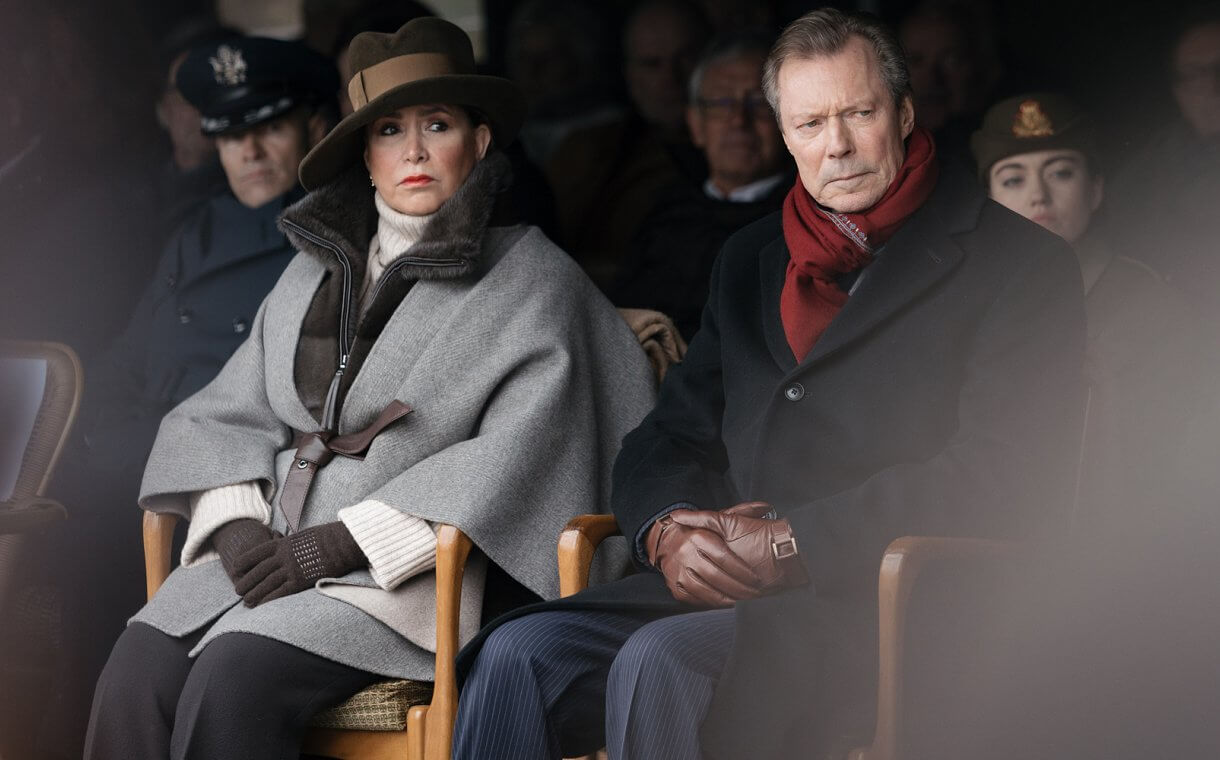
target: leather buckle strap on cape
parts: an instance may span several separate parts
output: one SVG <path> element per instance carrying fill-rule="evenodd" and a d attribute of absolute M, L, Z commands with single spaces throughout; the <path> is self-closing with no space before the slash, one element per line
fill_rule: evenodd
<path fill-rule="evenodd" d="M 336 437 L 329 431 L 298 433 L 294 441 L 296 445 L 295 460 L 289 470 L 279 502 L 279 507 L 287 521 L 290 533 L 297 531 L 305 502 L 317 471 L 337 455 L 362 460 L 374 439 L 388 426 L 411 413 L 413 409 L 402 401 L 394 400 L 387 405 L 372 424 L 362 430 Z"/>

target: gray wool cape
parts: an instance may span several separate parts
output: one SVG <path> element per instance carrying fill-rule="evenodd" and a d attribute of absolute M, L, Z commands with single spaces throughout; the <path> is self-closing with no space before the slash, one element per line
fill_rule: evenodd
<path fill-rule="evenodd" d="M 488 559 L 545 600 L 559 596 L 553 547 L 566 520 L 581 513 L 608 511 L 611 468 L 623 437 L 652 408 L 655 392 L 651 368 L 633 333 L 573 261 L 534 227 L 484 227 L 506 171 L 500 156 L 486 158 L 429 223 L 422 238 L 377 283 L 401 276 L 401 300 L 385 309 L 385 323 L 343 388 L 336 422 L 339 435 L 363 429 L 394 399 L 415 410 L 377 436 L 363 461 L 337 457 L 318 471 L 303 510 L 301 528 L 336 521 L 338 509 L 372 498 L 433 523 L 455 524 L 477 544 L 462 592 L 460 639 L 469 640 L 478 629 L 484 573 Z M 190 518 L 190 493 L 256 480 L 273 506 L 272 528 L 286 530 L 278 499 L 294 454 L 293 433 L 320 430 L 321 415 L 301 387 L 302 361 L 324 361 L 323 372 L 333 374 L 340 361 L 302 330 L 324 284 L 343 295 L 333 316 L 340 354 L 351 350 L 341 337 L 357 342 L 355 292 L 377 221 L 365 174 L 353 171 L 287 210 L 282 226 L 299 251 L 261 307 L 247 339 L 212 383 L 174 409 L 163 421 L 142 482 L 140 507 Z M 364 569 L 253 608 L 243 606 L 218 560 L 176 568 L 152 600 L 133 619 L 178 637 L 207 628 L 193 655 L 222 633 L 243 632 L 269 637 L 346 665 L 389 677 L 431 680 L 435 645 L 435 576 L 431 570 L 384 591 Z M 599 568 L 606 578 L 626 570 L 625 548 Z"/>

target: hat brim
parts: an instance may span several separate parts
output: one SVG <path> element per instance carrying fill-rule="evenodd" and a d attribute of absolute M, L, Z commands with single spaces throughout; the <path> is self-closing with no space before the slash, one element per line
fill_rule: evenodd
<path fill-rule="evenodd" d="M 308 101 L 307 97 L 283 93 L 272 99 L 256 93 L 230 104 L 226 104 L 224 109 L 205 114 L 201 112 L 201 134 L 211 137 L 239 132 L 280 117 Z"/>
<path fill-rule="evenodd" d="M 516 84 L 504 78 L 481 75 L 444 75 L 405 83 L 382 94 L 339 122 L 303 159 L 299 168 L 299 180 L 308 191 L 325 184 L 362 158 L 364 143 L 364 127 L 379 117 L 408 106 L 432 103 L 459 105 L 475 109 L 488 118 L 496 144 L 503 147 L 514 139 L 521 126 L 524 116 L 524 99 Z"/>
<path fill-rule="evenodd" d="M 1017 138 L 1010 135 L 999 135 L 978 130 L 971 137 L 970 144 L 980 179 L 986 188 L 989 182 L 992 167 L 1001 161 L 1012 156 L 1036 152 L 1054 150 L 1075 150 L 1080 152 L 1091 162 L 1095 162 L 1096 154 L 1094 142 L 1091 134 L 1084 130 L 1078 130 L 1043 137 Z"/>

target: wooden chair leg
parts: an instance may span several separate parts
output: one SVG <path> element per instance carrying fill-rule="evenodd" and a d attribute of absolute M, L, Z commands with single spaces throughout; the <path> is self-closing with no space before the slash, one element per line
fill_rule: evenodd
<path fill-rule="evenodd" d="M 407 714 L 406 730 L 408 742 L 406 760 L 423 760 L 425 747 L 425 729 L 428 707 L 424 705 L 411 707 Z"/>

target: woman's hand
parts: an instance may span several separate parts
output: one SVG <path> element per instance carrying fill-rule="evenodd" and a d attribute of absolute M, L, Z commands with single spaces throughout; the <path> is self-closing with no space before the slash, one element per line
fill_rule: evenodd
<path fill-rule="evenodd" d="M 251 548 L 237 558 L 236 569 L 239 576 L 235 583 L 235 589 L 247 606 L 254 607 L 264 602 L 308 589 L 320 578 L 337 577 L 367 565 L 367 560 L 355 539 L 341 522 L 332 522 L 302 530 L 288 536 L 279 536 Z"/>
<path fill-rule="evenodd" d="M 280 535 L 259 521 L 251 518 L 243 518 L 226 523 L 215 530 L 210 541 L 220 557 L 221 564 L 231 581 L 236 585 L 240 575 L 237 568 L 238 558 L 253 547 L 271 541 Z"/>

